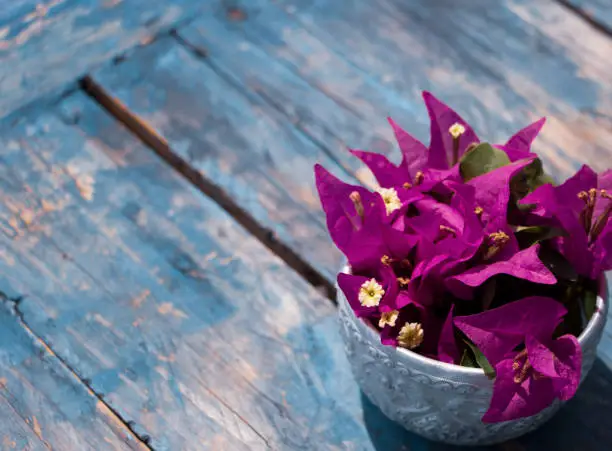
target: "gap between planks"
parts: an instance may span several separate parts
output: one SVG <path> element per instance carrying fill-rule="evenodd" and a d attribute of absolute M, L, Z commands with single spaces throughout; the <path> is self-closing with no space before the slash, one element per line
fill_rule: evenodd
<path fill-rule="evenodd" d="M 125 427 L 131 433 L 142 448 L 147 450 L 156 451 L 150 444 L 150 437 L 147 435 L 140 436 L 134 429 L 134 423 L 125 419 L 112 407 L 104 400 L 103 396 L 95 391 L 91 386 L 90 381 L 83 378 L 61 357 L 56 353 L 50 345 L 29 326 L 24 317 L 23 312 L 19 309 L 19 305 L 23 298 L 22 296 L 14 297 L 9 297 L 0 290 L 0 301 L 10 306 L 19 324 L 33 340 L 39 344 L 45 351 L 59 362 L 78 382 L 84 386 L 89 395 L 95 397 L 98 402 L 117 423 Z"/>
<path fill-rule="evenodd" d="M 596 17 L 590 14 L 586 11 L 580 7 L 574 4 L 569 0 L 554 0 L 559 4 L 573 13 L 577 15 L 586 22 L 592 27 L 596 30 L 602 33 L 611 38 L 612 38 L 612 30 L 609 26 L 604 23 L 599 21 Z"/>
<path fill-rule="evenodd" d="M 85 76 L 80 83 L 82 88 L 88 95 L 111 115 L 158 155 L 168 164 L 204 194 L 221 206 L 228 214 L 301 276 L 335 304 L 336 292 L 335 286 L 306 260 L 276 237 L 273 231 L 259 224 L 253 216 L 242 208 L 220 187 L 214 183 L 199 171 L 195 169 L 184 159 L 174 152 L 166 139 L 162 136 L 145 120 L 133 112 L 118 99 L 111 95 L 90 76 Z"/>

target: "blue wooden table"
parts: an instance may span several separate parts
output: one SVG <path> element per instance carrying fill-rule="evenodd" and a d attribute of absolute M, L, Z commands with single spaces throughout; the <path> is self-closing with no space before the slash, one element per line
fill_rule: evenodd
<path fill-rule="evenodd" d="M 389 422 L 358 390 L 343 355 L 333 300 L 333 282 L 342 258 L 329 241 L 313 186 L 312 166 L 317 161 L 345 179 L 371 184 L 371 176 L 345 151 L 348 146 L 378 151 L 399 158 L 385 117 L 390 116 L 427 142 L 427 118 L 419 93 L 426 88 L 454 106 L 489 140 L 498 141 L 542 114 L 550 118 L 536 145 L 550 172 L 562 179 L 585 162 L 601 171 L 612 166 L 612 0 L 410 0 L 13 0 L 0 4 L 0 450 L 245 450 L 270 449 L 440 451 L 452 448 L 428 442 Z M 491 450 L 612 450 L 612 321 L 599 348 L 599 360 L 578 395 L 543 429 Z"/>

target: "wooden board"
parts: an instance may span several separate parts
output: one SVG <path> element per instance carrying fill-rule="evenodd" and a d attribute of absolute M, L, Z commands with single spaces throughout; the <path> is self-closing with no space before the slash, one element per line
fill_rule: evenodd
<path fill-rule="evenodd" d="M 93 74 L 96 82 L 144 121 L 167 141 L 172 151 L 191 167 L 225 191 L 242 209 L 252 216 L 277 239 L 286 244 L 332 282 L 342 260 L 328 238 L 318 200 L 313 189 L 313 164 L 320 162 L 340 176 L 350 179 L 328 150 L 315 143 L 289 120 L 255 95 L 219 75 L 215 69 L 170 38 L 163 38 L 146 47 L 139 49 L 121 64 L 107 67 Z"/>
<path fill-rule="evenodd" d="M 65 367 L 45 344 L 24 328 L 14 310 L 13 302 L 0 292 L 0 449 L 5 450 L 111 450 L 148 449 L 128 429 L 110 409 L 83 385 L 71 371 Z M 10 258 L 4 251 L 1 243 L 0 250 L 4 258 Z"/>
<path fill-rule="evenodd" d="M 609 0 L 556 0 L 583 17 L 596 28 L 609 35 L 612 34 L 612 2 Z"/>
<path fill-rule="evenodd" d="M 0 7 L 0 110 L 0 118 L 42 96 L 54 96 L 93 68 L 141 42 L 145 42 L 164 29 L 193 16 L 202 6 L 202 2 L 190 0 L 22 0 L 6 0 Z"/>
<path fill-rule="evenodd" d="M 27 324 L 113 407 L 156 450 L 207 449 L 326 449 L 374 449 L 367 428 L 382 434 L 380 413 L 364 406 L 344 357 L 333 306 L 217 206 L 167 167 L 83 95 L 66 100 L 61 106 L 61 119 L 45 113 L 33 121 L 25 118 L 0 134 L 1 163 L 0 168 L 0 223 L 5 231 L 0 238 L 0 288 L 11 295 L 25 295 L 19 307 Z M 400 443 L 422 443 L 421 439 L 403 434 L 383 439 L 401 449 Z M 364 414 L 374 425 L 364 426 Z"/>
<path fill-rule="evenodd" d="M 424 123 L 425 118 L 416 118 L 414 101 L 402 99 L 391 89 L 387 89 L 336 55 L 326 55 L 318 66 L 320 70 L 316 76 L 304 73 L 301 69 L 292 48 L 279 48 L 284 28 L 292 19 L 276 6 L 268 5 L 252 15 L 247 15 L 241 20 L 234 19 L 222 8 L 214 8 L 178 31 L 179 40 L 189 48 L 201 55 L 203 60 L 228 79 L 264 101 L 280 112 L 297 128 L 306 134 L 314 141 L 325 147 L 344 168 L 360 177 L 366 183 L 371 181 L 366 174 L 359 171 L 361 167 L 360 161 L 348 152 L 347 148 L 367 149 L 386 154 L 399 161 L 400 155 L 394 140 L 392 130 L 387 121 L 387 114 L 409 116 L 411 120 Z"/>
<path fill-rule="evenodd" d="M 455 3 L 445 0 L 404 2 L 391 0 L 334 2 L 323 0 L 282 0 L 287 15 L 278 11 L 266 2 L 242 2 L 244 21 L 221 25 L 239 34 L 239 54 L 252 59 L 252 54 L 262 50 L 325 93 L 331 93 L 347 104 L 367 104 L 359 101 L 366 85 L 367 98 L 374 100 L 366 110 L 376 109 L 381 120 L 388 112 L 419 137 L 427 139 L 426 115 L 420 99 L 420 90 L 429 89 L 456 107 L 476 128 L 482 137 L 499 141 L 542 114 L 550 119 L 537 146 L 554 174 L 565 177 L 585 161 L 600 169 L 607 167 L 604 162 L 612 145 L 610 87 L 612 42 L 565 8 L 549 0 L 490 2 L 479 0 L 457 9 Z M 210 52 L 211 62 L 220 59 L 227 67 L 239 65 L 214 51 L 224 43 L 206 31 L 214 19 L 203 17 L 179 32 L 188 40 Z M 260 79 L 264 66 L 255 77 L 256 68 L 246 72 L 258 89 L 272 91 Z M 302 117 L 309 123 L 318 113 L 308 110 Z M 370 139 L 364 137 L 362 146 L 350 137 L 351 146 L 366 147 Z M 373 93 L 375 83 L 380 93 L 395 92 L 394 96 Z M 382 122 L 374 122 L 374 129 Z"/>

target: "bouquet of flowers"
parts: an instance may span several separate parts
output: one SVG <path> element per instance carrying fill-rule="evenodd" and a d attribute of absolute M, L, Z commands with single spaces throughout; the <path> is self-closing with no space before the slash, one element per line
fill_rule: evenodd
<path fill-rule="evenodd" d="M 315 166 L 316 184 L 332 240 L 347 258 L 351 272 L 338 274 L 338 284 L 356 314 L 379 331 L 382 344 L 401 347 L 439 361 L 470 367 L 480 367 L 494 382 L 492 400 L 483 422 L 500 422 L 533 415 L 550 405 L 556 398 L 567 400 L 575 394 L 580 380 L 582 352 L 577 338 L 596 309 L 597 283 L 603 272 L 612 268 L 612 190 L 612 170 L 598 175 L 586 165 L 562 185 L 555 185 L 530 147 L 545 122 L 543 118 L 519 131 L 504 144 L 482 143 L 474 131 L 458 114 L 426 91 L 423 96 L 431 121 L 431 140 L 428 148 L 389 119 L 403 156 L 398 166 L 382 155 L 358 150 L 350 151 L 371 170 L 380 186 L 375 191 L 342 182 L 319 165 Z"/>

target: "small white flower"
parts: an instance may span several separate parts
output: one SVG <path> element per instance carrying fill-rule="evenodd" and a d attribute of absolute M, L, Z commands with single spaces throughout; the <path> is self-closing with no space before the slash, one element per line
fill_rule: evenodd
<path fill-rule="evenodd" d="M 420 323 L 406 323 L 401 329 L 398 336 L 398 342 L 399 346 L 409 349 L 413 349 L 419 346 L 423 341 L 424 336 L 424 332 Z"/>
<path fill-rule="evenodd" d="M 394 310 L 387 312 L 383 312 L 379 321 L 379 327 L 383 328 L 386 325 L 390 325 L 388 326 L 394 327 L 399 314 L 399 311 L 395 310 Z"/>
<path fill-rule="evenodd" d="M 387 214 L 389 214 L 397 209 L 401 208 L 401 202 L 398 195 L 397 191 L 393 188 L 379 188 L 377 191 L 381 196 L 385 204 Z"/>
<path fill-rule="evenodd" d="M 464 126 L 463 125 L 459 123 L 455 123 L 449 128 L 449 132 L 454 139 L 460 138 L 459 137 L 463 134 L 464 134 L 466 130 Z"/>
<path fill-rule="evenodd" d="M 378 306 L 385 292 L 382 286 L 373 278 L 362 284 L 359 293 L 358 298 L 361 305 L 365 307 L 374 307 Z"/>

